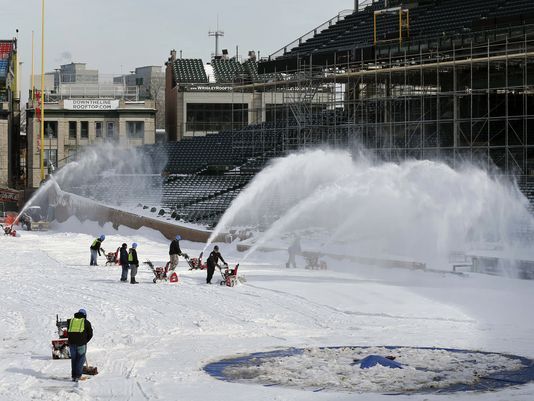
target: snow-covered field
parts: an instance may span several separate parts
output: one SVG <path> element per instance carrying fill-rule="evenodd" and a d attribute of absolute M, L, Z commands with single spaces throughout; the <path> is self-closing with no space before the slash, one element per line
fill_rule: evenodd
<path fill-rule="evenodd" d="M 351 265 L 344 261 L 328 260 L 329 271 L 285 269 L 286 253 L 254 253 L 240 269 L 248 282 L 235 288 L 205 285 L 205 272 L 188 272 L 184 260 L 180 262 L 180 283 L 153 285 L 151 271 L 141 266 L 137 286 L 119 283 L 119 268 L 102 266 L 89 267 L 89 246 L 94 236 L 103 232 L 107 235 L 103 248 L 114 251 L 123 242 L 137 242 L 140 259 L 163 263 L 167 259 L 168 241 L 152 231 L 114 230 L 72 221 L 47 233 L 21 232 L 20 238 L 0 237 L 0 339 L 0 400 L 210 400 L 278 400 L 379 400 L 392 398 L 378 393 L 338 392 L 328 391 L 314 392 L 293 388 L 224 382 L 214 379 L 202 370 L 207 363 L 236 355 L 294 347 L 390 345 L 456 348 L 516 354 L 534 359 L 534 282 L 471 274 L 467 276 Z M 69 317 L 81 307 L 86 309 L 96 334 L 88 349 L 88 361 L 99 368 L 100 374 L 76 385 L 69 381 L 70 361 L 51 360 L 50 341 L 55 335 L 55 316 Z M 496 392 L 429 395 L 397 396 L 398 400 L 533 400 L 534 383 Z M 229 261 L 238 262 L 242 255 L 235 251 L 235 245 L 222 244 L 222 254 Z M 181 247 L 191 256 L 197 256 L 203 245 L 183 242 Z M 310 377 L 318 374 L 325 365 L 307 366 Z"/>

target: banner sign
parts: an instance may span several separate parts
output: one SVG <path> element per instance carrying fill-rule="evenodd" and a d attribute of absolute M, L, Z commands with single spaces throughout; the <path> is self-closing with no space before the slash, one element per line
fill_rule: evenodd
<path fill-rule="evenodd" d="M 119 100 L 105 99 L 89 100 L 91 99 L 69 99 L 64 101 L 64 108 L 68 110 L 88 111 L 115 110 L 119 108 Z"/>
<path fill-rule="evenodd" d="M 19 191 L 10 190 L 8 189 L 0 188 L 0 202 L 18 202 L 20 195 Z"/>
<path fill-rule="evenodd" d="M 184 91 L 197 92 L 229 92 L 233 90 L 233 86 L 208 85 L 193 85 L 195 86 L 190 86 L 184 87 Z"/>

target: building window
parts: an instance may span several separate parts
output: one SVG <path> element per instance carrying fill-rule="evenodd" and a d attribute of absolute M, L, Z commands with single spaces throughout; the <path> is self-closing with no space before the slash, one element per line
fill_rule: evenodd
<path fill-rule="evenodd" d="M 55 168 L 57 168 L 57 149 L 45 149 L 44 152 L 45 160 L 44 158 L 44 163 L 45 167 L 51 167 L 51 165 Z"/>
<path fill-rule="evenodd" d="M 81 138 L 83 139 L 87 139 L 89 138 L 89 134 L 88 123 L 87 121 L 82 121 L 81 124 Z"/>
<path fill-rule="evenodd" d="M 128 121 L 126 122 L 127 132 L 128 138 L 137 139 L 143 139 L 144 137 L 144 122 L 142 121 Z"/>
<path fill-rule="evenodd" d="M 109 138 L 113 138 L 115 135 L 115 126 L 113 122 L 107 122 L 107 137 Z"/>
<path fill-rule="evenodd" d="M 238 129 L 248 125 L 248 104 L 201 104 L 189 103 L 187 106 L 187 131 L 214 132 L 225 130 Z"/>
<path fill-rule="evenodd" d="M 56 121 L 45 121 L 45 137 L 49 139 L 53 138 L 56 139 L 58 138 L 58 122 Z"/>
<path fill-rule="evenodd" d="M 102 122 L 95 122 L 95 133 L 97 138 L 102 137 Z"/>
<path fill-rule="evenodd" d="M 70 121 L 69 124 L 69 139 L 77 139 L 77 122 L 75 121 Z"/>

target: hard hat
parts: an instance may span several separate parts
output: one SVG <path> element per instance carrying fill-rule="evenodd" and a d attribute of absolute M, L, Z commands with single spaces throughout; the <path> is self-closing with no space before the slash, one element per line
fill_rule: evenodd
<path fill-rule="evenodd" d="M 85 309 L 81 308 L 83 309 L 81 309 L 77 312 L 85 316 L 86 317 L 87 317 L 87 313 Z"/>
<path fill-rule="evenodd" d="M 178 241 L 179 241 L 183 238 L 179 235 L 176 235 L 175 239 Z"/>
<path fill-rule="evenodd" d="M 133 249 L 137 248 L 138 244 L 137 243 L 133 243 L 132 246 L 132 248 L 135 248 Z"/>
<path fill-rule="evenodd" d="M 100 235 L 99 239 L 102 241 L 104 241 L 106 237 L 104 236 L 106 235 L 101 234 L 103 235 Z"/>
<path fill-rule="evenodd" d="M 214 251 L 218 251 L 219 249 L 219 248 L 216 244 L 214 247 Z"/>

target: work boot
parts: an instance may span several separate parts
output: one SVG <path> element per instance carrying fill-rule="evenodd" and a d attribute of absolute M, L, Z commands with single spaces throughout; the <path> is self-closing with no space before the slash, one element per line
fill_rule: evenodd
<path fill-rule="evenodd" d="M 129 283 L 134 284 L 138 284 L 140 283 L 134 280 L 130 280 L 132 281 Z"/>

